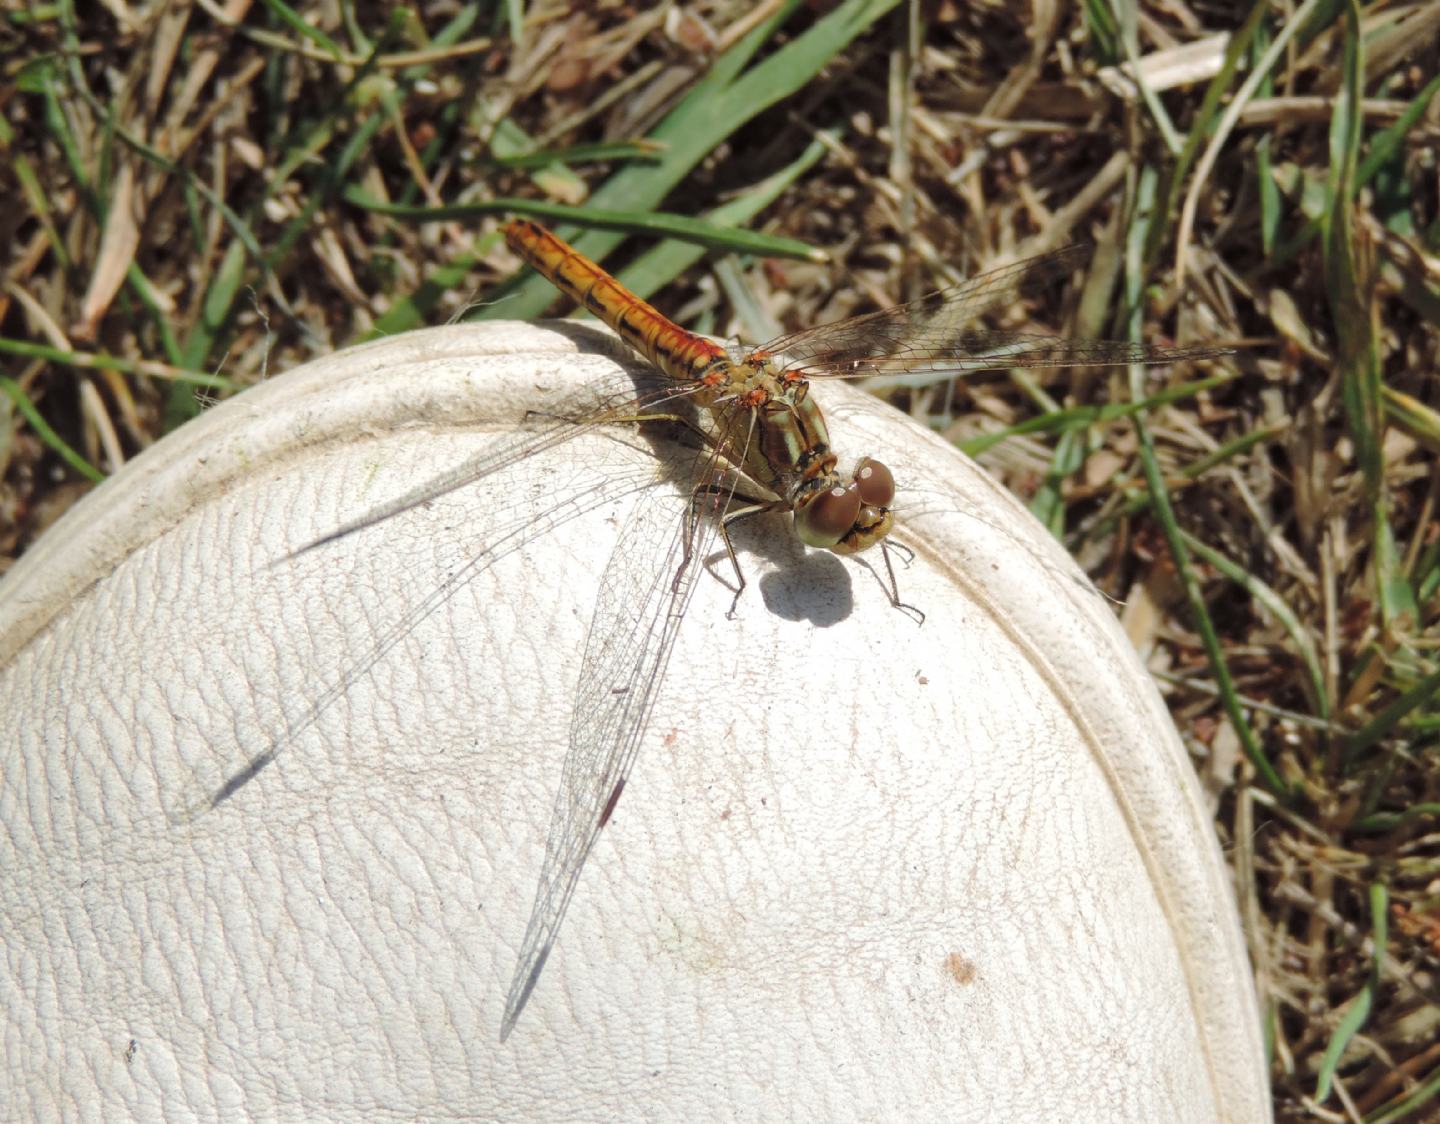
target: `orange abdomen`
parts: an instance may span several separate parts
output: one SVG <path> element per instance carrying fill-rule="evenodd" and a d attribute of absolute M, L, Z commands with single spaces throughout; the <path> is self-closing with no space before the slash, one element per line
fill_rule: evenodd
<path fill-rule="evenodd" d="M 674 324 L 642 299 L 625 289 L 616 279 L 545 228 L 524 219 L 514 219 L 503 228 L 508 246 L 566 295 L 609 325 L 633 348 L 668 375 L 677 379 L 697 379 L 706 367 L 726 354 L 719 346 Z"/>

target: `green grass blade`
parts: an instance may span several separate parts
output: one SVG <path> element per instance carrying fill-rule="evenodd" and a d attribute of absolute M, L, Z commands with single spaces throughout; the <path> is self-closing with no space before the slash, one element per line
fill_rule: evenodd
<path fill-rule="evenodd" d="M 1164 145 L 1172 157 L 1178 155 L 1182 147 L 1178 131 L 1158 95 L 1151 87 L 1142 63 L 1138 45 L 1138 13 L 1132 0 L 1111 0 L 1116 9 L 1116 20 L 1122 31 L 1119 41 L 1125 60 L 1132 68 L 1130 77 Z"/>
<path fill-rule="evenodd" d="M 1096 57 L 1104 65 L 1116 65 L 1120 61 L 1120 27 L 1106 0 L 1084 0 L 1083 6 Z"/>
<path fill-rule="evenodd" d="M 439 208 L 381 203 L 354 187 L 346 192 L 347 201 L 405 221 L 430 221 L 462 219 L 490 213 L 516 213 L 557 222 L 571 222 L 599 228 L 645 234 L 665 239 L 651 254 L 664 250 L 664 260 L 644 255 L 619 275 L 623 283 L 645 298 L 708 250 L 815 259 L 817 250 L 798 240 L 758 233 L 729 224 L 748 220 L 818 157 L 812 145 L 790 168 L 701 219 L 651 212 L 618 212 L 515 199 Z M 428 274 L 423 284 L 380 317 L 366 339 L 423 326 L 446 293 L 464 284 L 467 276 L 494 243 L 493 235 Z M 489 295 L 493 301 L 477 319 L 507 319 L 506 311 L 515 311 L 503 285 Z"/>
<path fill-rule="evenodd" d="M 62 267 L 68 270 L 72 264 L 69 252 L 53 221 L 48 195 L 32 165 L 23 152 L 11 147 L 13 134 L 7 122 L 0 118 L 0 147 L 9 156 L 12 173 L 28 204 L 30 212 L 45 231 L 48 246 Z"/>
<path fill-rule="evenodd" d="M 262 0 L 263 5 L 278 18 L 281 23 L 295 31 L 300 37 L 310 42 L 339 61 L 345 57 L 346 52 L 322 31 L 307 21 L 281 0 Z"/>
<path fill-rule="evenodd" d="M 237 240 L 229 244 L 206 292 L 199 316 L 190 333 L 183 348 L 181 366 L 192 369 L 207 361 L 215 342 L 228 318 L 236 294 L 244 282 L 247 255 L 242 243 Z M 172 394 L 167 403 L 165 428 L 167 432 L 199 413 L 202 404 L 192 395 L 185 396 Z"/>
<path fill-rule="evenodd" d="M 1440 74 L 1436 74 L 1406 107 L 1393 124 L 1376 134 L 1369 151 L 1359 166 L 1356 174 L 1357 182 L 1362 186 L 1368 184 L 1382 166 L 1400 152 L 1401 146 L 1409 133 L 1422 119 L 1440 90 Z"/>
<path fill-rule="evenodd" d="M 1331 709 L 1321 658 L 1313 639 L 1310 625 L 1299 618 L 1280 594 L 1270 586 L 1207 544 L 1187 533 L 1182 532 L 1186 546 L 1203 561 L 1214 567 L 1219 573 L 1240 587 L 1280 624 L 1296 649 L 1306 672 L 1311 708 L 1323 720 L 1328 720 Z"/>
<path fill-rule="evenodd" d="M 1259 221 L 1263 251 L 1267 257 L 1273 254 L 1280 228 L 1283 211 L 1283 199 L 1278 185 L 1275 180 L 1272 153 L 1274 137 L 1268 132 L 1257 141 L 1254 175 L 1260 214 Z M 1256 30 L 1251 46 L 1251 66 L 1258 66 L 1263 60 L 1270 38 L 1267 24 L 1262 23 Z M 1263 100 L 1274 95 L 1274 80 L 1267 72 L 1257 88 L 1257 96 Z"/>
<path fill-rule="evenodd" d="M 431 271 L 420 285 L 406 297 L 398 301 L 385 313 L 377 318 L 373 328 L 361 338 L 367 340 L 389 336 L 424 326 L 447 293 L 462 286 L 470 272 L 490 251 L 499 239 L 499 232 L 479 240 L 474 248 L 458 254 L 445 264 Z"/>
<path fill-rule="evenodd" d="M 958 442 L 957 447 L 971 457 L 977 457 L 1013 437 L 1038 433 L 1067 432 L 1074 429 L 1106 424 L 1190 399 L 1233 381 L 1234 375 L 1225 374 L 1175 385 L 1137 401 L 1059 408 L 991 433 L 983 434 Z M 1271 431 L 1262 431 L 1260 437 Z"/>
<path fill-rule="evenodd" d="M 1418 618 L 1418 608 L 1398 553 L 1389 517 L 1382 442 L 1385 428 L 1382 372 L 1374 313 L 1373 263 L 1369 239 L 1356 230 L 1353 219 L 1357 191 L 1356 174 L 1363 116 L 1363 47 L 1358 6 L 1352 1 L 1345 6 L 1345 30 L 1341 88 L 1335 102 L 1330 131 L 1330 170 L 1327 186 L 1327 205 L 1321 222 L 1324 233 L 1325 286 L 1335 325 L 1345 418 L 1366 489 L 1371 525 L 1371 544 L 1376 590 L 1385 624 L 1393 628 Z"/>
<path fill-rule="evenodd" d="M 385 125 L 384 112 L 379 109 L 369 114 L 349 138 L 339 155 L 324 162 L 320 180 L 307 192 L 304 205 L 255 264 L 267 270 L 283 259 L 295 242 L 308 230 L 313 215 L 333 198 L 350 167 L 366 152 L 376 133 Z M 224 331 L 238 295 L 246 281 L 247 252 L 239 241 L 231 243 L 205 294 L 202 313 L 186 339 L 178 365 L 191 370 L 204 366 Z M 335 132 L 334 125 L 350 102 L 350 95 L 373 67 L 381 52 L 387 47 L 403 14 L 397 12 L 365 65 L 357 69 L 342 95 L 320 120 L 306 129 L 295 145 L 280 162 L 281 166 L 296 168 L 319 153 Z M 201 403 L 173 395 L 167 407 L 167 423 L 171 428 L 199 412 Z M 288 182 L 288 174 L 275 174 L 270 181 L 272 191 Z"/>
<path fill-rule="evenodd" d="M 1322 1103 L 1329 1098 L 1335 1072 L 1349 1043 L 1365 1024 L 1375 1003 L 1376 995 L 1381 985 L 1381 966 L 1388 938 L 1388 895 L 1383 885 L 1377 883 L 1370 886 L 1370 910 L 1372 926 L 1372 961 L 1369 979 L 1341 1020 L 1325 1051 L 1319 1072 L 1315 1097 L 1316 1101 Z"/>
<path fill-rule="evenodd" d="M 1351 826 L 1355 830 L 1377 833 L 1390 832 L 1422 819 L 1431 818 L 1440 819 L 1440 802 L 1425 802 L 1421 801 L 1407 806 L 1402 812 L 1379 812 L 1368 815 L 1354 821 Z"/>
<path fill-rule="evenodd" d="M 589 186 L 585 180 L 561 162 L 558 156 L 553 156 L 546 164 L 534 170 L 531 179 L 543 195 L 553 198 L 583 201 L 589 194 Z M 508 117 L 500 120 L 490 133 L 489 154 L 481 160 L 504 164 L 514 160 L 525 160 L 536 151 L 536 142 L 516 123 Z M 483 121 L 476 126 L 476 132 L 483 136 L 485 126 Z"/>
<path fill-rule="evenodd" d="M 45 446 L 49 448 L 77 473 L 96 483 L 104 480 L 106 476 L 66 443 L 52 427 L 16 381 L 8 376 L 0 375 L 0 390 L 13 404 Z"/>
<path fill-rule="evenodd" d="M 1370 1115 L 1365 1124 L 1401 1124 L 1406 1121 L 1417 1121 L 1423 1118 L 1419 1114 L 1422 1109 L 1433 1106 L 1433 1102 L 1440 1097 L 1440 1071 L 1436 1071 L 1426 1080 L 1417 1085 L 1387 1110 Z"/>
<path fill-rule="evenodd" d="M 1143 261 L 1146 274 L 1154 269 L 1169 238 L 1184 185 L 1232 92 L 1232 84 L 1248 52 L 1250 43 L 1262 27 L 1271 10 L 1270 0 L 1256 0 L 1245 22 L 1231 37 L 1219 71 L 1211 80 L 1177 157 L 1165 171 L 1159 190 L 1159 201 L 1147 233 Z"/>
<path fill-rule="evenodd" d="M 1080 472 L 1091 450 L 1088 439 L 1089 430 L 1071 430 L 1064 431 L 1055 445 L 1049 469 L 1027 505 L 1032 514 L 1058 539 L 1063 539 L 1066 532 L 1065 517 L 1067 511 L 1063 490 L 1065 480 Z"/>
<path fill-rule="evenodd" d="M 1136 415 L 1134 422 L 1139 458 L 1150 494 L 1153 513 L 1164 536 L 1189 607 L 1191 622 L 1200 637 L 1223 707 L 1242 746 L 1263 784 L 1279 797 L 1289 799 L 1288 790 L 1257 737 L 1245 713 L 1181 531 L 1173 509 L 1148 426 L 1143 415 Z M 1129 311 L 1128 338 L 1137 340 L 1143 316 L 1143 277 L 1140 266 L 1146 234 L 1141 216 L 1152 214 L 1157 175 L 1147 168 L 1140 177 L 1135 214 L 1127 240 L 1126 305 Z M 1131 365 L 1131 398 L 1143 398 L 1142 366 Z"/>
<path fill-rule="evenodd" d="M 1341 746 L 1342 760 L 1349 761 L 1378 743 L 1401 725 L 1404 720 L 1419 708 L 1429 703 L 1440 689 L 1440 669 L 1425 677 L 1386 706 L 1373 718 L 1362 727 L 1344 739 Z"/>
<path fill-rule="evenodd" d="M 641 139 L 570 146 L 566 148 L 523 151 L 503 156 L 493 153 L 480 159 L 480 163 L 520 170 L 541 169 L 557 163 L 570 164 L 632 160 L 655 160 L 663 150 L 652 141 Z"/>
<path fill-rule="evenodd" d="M 596 191 L 590 202 L 599 209 L 647 210 L 659 204 L 666 194 L 731 133 L 769 107 L 796 93 L 870 25 L 897 5 L 898 0 L 846 0 L 789 43 L 746 71 L 745 66 L 797 6 L 791 3 L 716 60 L 711 71 L 652 133 L 649 139 L 664 146 L 663 156 L 652 165 L 633 165 L 617 173 Z M 530 318 L 542 313 L 554 299 L 554 289 L 540 277 L 530 277 L 518 284 L 504 305 L 483 310 L 479 318 Z M 577 249 L 598 262 L 623 239 L 619 233 L 593 232 L 574 240 Z"/>
<path fill-rule="evenodd" d="M 62 365 L 83 369 L 106 369 L 144 377 L 161 379 L 209 389 L 236 392 L 241 388 L 234 380 L 201 372 L 167 368 L 160 364 L 145 360 L 129 359 L 100 352 L 78 352 L 22 340 L 16 340 L 0 337 L 0 353 L 42 359 Z"/>
<path fill-rule="evenodd" d="M 825 261 L 824 253 L 799 240 L 716 224 L 686 216 L 657 212 L 615 211 L 589 206 L 580 207 L 518 199 L 502 198 L 479 203 L 436 207 L 390 204 L 377 200 L 355 187 L 345 191 L 346 200 L 376 213 L 408 221 L 452 221 L 476 218 L 484 215 L 513 213 L 543 219 L 553 223 L 573 223 L 600 230 L 674 238 L 715 250 L 800 258 L 813 261 Z"/>
<path fill-rule="evenodd" d="M 815 140 L 791 164 L 737 195 L 734 199 L 708 212 L 702 220 L 711 226 L 719 228 L 742 227 L 822 158 L 828 149 L 823 141 Z M 694 264 L 705 252 L 705 248 L 696 242 L 665 239 L 635 259 L 628 267 L 616 275 L 629 290 L 646 299 Z M 780 256 L 769 250 L 754 251 L 764 256 Z"/>
<path fill-rule="evenodd" d="M 1440 94 L 1440 75 L 1437 75 L 1413 98 L 1393 124 L 1377 134 L 1355 173 L 1356 182 L 1359 187 L 1368 186 L 1379 172 L 1390 162 L 1404 155 L 1403 144 L 1410 133 L 1423 118 L 1436 96 Z M 1321 231 L 1326 211 L 1322 207 L 1315 215 L 1310 217 L 1298 231 L 1281 244 L 1275 253 L 1275 263 L 1280 266 L 1288 262 Z"/>

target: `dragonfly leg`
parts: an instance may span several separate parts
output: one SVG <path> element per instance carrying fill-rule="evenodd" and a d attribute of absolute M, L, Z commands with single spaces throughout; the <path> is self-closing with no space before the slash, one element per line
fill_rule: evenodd
<path fill-rule="evenodd" d="M 677 591 L 694 553 L 693 548 L 700 522 L 699 506 L 703 497 L 717 495 L 727 495 L 732 493 L 733 489 L 717 484 L 696 485 L 692 491 L 685 511 L 682 535 L 683 550 L 681 562 L 672 581 L 672 592 Z"/>
<path fill-rule="evenodd" d="M 886 538 L 881 540 L 880 545 L 888 580 L 885 591 L 892 607 L 904 613 L 916 621 L 917 626 L 923 625 L 926 615 L 922 610 L 901 600 L 898 590 L 898 584 L 892 560 L 892 551 L 900 556 L 903 564 L 908 567 L 914 558 L 914 551 L 905 545 Z"/>
<path fill-rule="evenodd" d="M 734 549 L 730 533 L 731 525 L 743 519 L 779 509 L 782 505 L 772 501 L 755 501 L 727 512 L 720 522 L 719 533 L 738 583 L 730 607 L 727 611 L 727 619 L 735 619 L 739 600 L 747 584 Z"/>
<path fill-rule="evenodd" d="M 901 557 L 902 564 L 907 568 L 913 561 L 916 553 L 906 545 L 897 541 L 887 539 L 882 542 Z"/>
<path fill-rule="evenodd" d="M 763 500 L 751 497 L 740 496 L 746 503 L 742 506 L 727 511 L 719 520 L 718 531 L 736 580 L 734 595 L 727 615 L 727 619 L 734 619 L 739 599 L 748 584 L 735 552 L 729 529 L 731 525 L 741 519 L 777 509 L 780 505 L 773 500 Z M 691 501 L 687 508 L 684 555 L 680 570 L 675 579 L 677 583 L 691 559 L 696 527 L 700 518 L 700 505 L 708 496 L 721 496 L 728 502 L 736 498 L 735 485 L 711 483 L 697 486 L 692 492 Z"/>

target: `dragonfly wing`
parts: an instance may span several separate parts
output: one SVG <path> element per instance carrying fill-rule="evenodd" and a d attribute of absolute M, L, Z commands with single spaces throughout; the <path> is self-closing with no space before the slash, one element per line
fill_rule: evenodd
<path fill-rule="evenodd" d="M 628 372 L 609 383 L 586 388 L 578 397 L 584 401 L 563 404 L 559 413 L 539 419 L 522 434 L 496 448 L 486 450 L 424 481 L 414 488 L 319 537 L 308 542 L 278 560 L 278 564 L 382 522 L 422 504 L 504 470 L 540 452 L 565 443 L 600 426 L 638 423 L 645 415 L 661 414 L 694 393 L 695 386 L 679 386 L 672 380 L 637 372 Z"/>
<path fill-rule="evenodd" d="M 654 467 L 579 479 L 561 501 L 538 513 L 528 501 L 513 506 L 499 498 L 487 507 L 487 541 L 482 548 L 398 619 L 382 628 L 366 650 L 343 667 L 304 708 L 286 718 L 283 728 L 268 743 L 236 760 L 218 783 L 195 779 L 172 805 L 168 817 L 177 824 L 188 823 L 229 799 L 274 761 L 385 656 L 462 587 L 509 554 L 600 504 L 652 486 L 658 478 Z M 495 445 L 268 564 L 270 570 L 330 543 L 375 526 L 445 494 L 493 477 L 533 456 L 603 426 L 633 422 L 642 416 L 674 409 L 691 390 L 659 377 L 631 374 L 589 388 L 563 406 L 564 413 L 539 420 L 519 435 Z"/>
<path fill-rule="evenodd" d="M 849 363 L 894 354 L 911 346 L 916 340 L 952 337 L 986 312 L 1014 303 L 1024 292 L 1067 276 L 1091 254 L 1088 247 L 1075 245 L 1002 267 L 901 305 L 796 332 L 767 343 L 759 350 L 785 355 L 798 362 L 803 371 L 810 363 L 828 365 L 834 373 L 857 374 L 845 369 Z"/>
<path fill-rule="evenodd" d="M 995 270 L 909 303 L 781 337 L 759 349 L 786 357 L 786 369 L 807 378 L 866 376 L 921 371 L 957 371 L 1020 367 L 1101 365 L 1123 363 L 1161 363 L 1229 354 L 1226 349 L 1200 347 L 1167 349 L 1114 340 L 1079 340 L 1049 335 L 1013 333 L 972 328 L 977 318 L 1069 274 L 1090 255 L 1090 247 L 1072 246 Z"/>
<path fill-rule="evenodd" d="M 507 996 L 500 1037 L 506 1040 L 536 985 L 562 923 L 586 859 L 619 799 L 645 732 L 687 608 L 733 492 L 719 485 L 729 461 L 727 434 L 721 433 L 701 456 L 708 463 L 692 478 L 713 486 L 666 502 L 643 497 L 626 523 L 603 574 L 585 650 L 572 719 L 569 746 L 552 815 L 537 892 Z M 687 518 L 684 508 L 708 507 Z"/>
<path fill-rule="evenodd" d="M 1071 338 L 1059 336 L 998 331 L 969 331 L 950 334 L 947 330 L 934 336 L 918 335 L 899 345 L 889 353 L 838 361 L 824 355 L 786 368 L 807 378 L 879 376 L 923 372 L 956 372 L 1039 367 L 1062 367 L 1140 364 L 1161 364 L 1231 355 L 1234 349 L 1205 346 L 1166 348 L 1120 340 Z"/>

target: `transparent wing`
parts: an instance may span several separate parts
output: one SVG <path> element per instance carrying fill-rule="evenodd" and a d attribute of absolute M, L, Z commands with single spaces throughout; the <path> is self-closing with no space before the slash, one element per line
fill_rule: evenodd
<path fill-rule="evenodd" d="M 509 504 L 499 499 L 491 509 L 485 546 L 403 615 L 383 629 L 365 651 L 341 668 L 327 685 L 299 712 L 287 717 L 284 727 L 270 742 L 244 757 L 219 785 L 193 781 L 169 812 L 172 822 L 187 823 L 224 802 L 278 758 L 399 643 L 466 584 L 511 553 L 599 505 L 658 483 L 659 465 L 618 475 L 586 479 L 561 501 L 537 513 L 532 503 Z M 602 387 L 585 391 L 579 417 L 560 416 L 545 418 L 512 440 L 486 450 L 271 563 L 278 566 L 453 491 L 491 477 L 535 455 L 603 426 L 637 422 L 682 405 L 695 388 L 649 374 L 630 374 Z"/>
<path fill-rule="evenodd" d="M 661 375 L 636 372 L 615 381 L 620 389 L 602 396 L 601 404 L 571 417 L 570 410 L 559 416 L 546 418 L 515 440 L 498 449 L 485 451 L 429 479 L 413 489 L 308 543 L 280 559 L 281 563 L 376 524 L 429 501 L 497 473 L 547 449 L 553 448 L 599 427 L 630 424 L 667 417 L 667 410 L 677 409 L 701 388 L 693 384 L 680 384 Z"/>
<path fill-rule="evenodd" d="M 1091 248 L 1077 245 L 1015 263 L 902 305 L 783 336 L 757 350 L 787 357 L 786 368 L 808 378 L 853 377 L 931 370 L 963 371 L 1015 367 L 1068 366 L 1170 362 L 1229 354 L 1229 349 L 1208 347 L 1158 348 L 1116 340 L 1078 340 L 1057 336 L 974 329 L 969 326 L 985 313 L 1013 303 L 1027 293 L 1068 275 L 1089 256 Z"/>
<path fill-rule="evenodd" d="M 698 577 L 735 492 L 732 464 L 743 462 L 743 441 L 751 415 L 735 409 L 703 457 L 696 492 L 670 503 L 641 501 L 627 521 L 604 572 L 584 654 L 570 732 L 570 743 L 552 816 L 536 896 L 506 1000 L 500 1035 L 502 1043 L 508 1037 L 541 975 L 589 853 L 613 811 L 629 775 Z"/>

